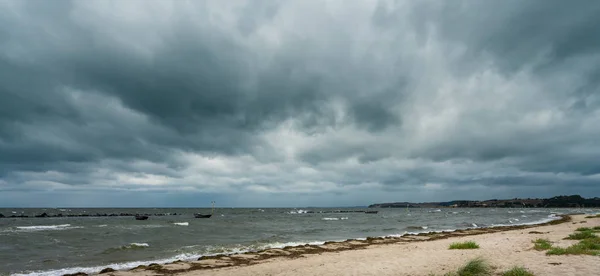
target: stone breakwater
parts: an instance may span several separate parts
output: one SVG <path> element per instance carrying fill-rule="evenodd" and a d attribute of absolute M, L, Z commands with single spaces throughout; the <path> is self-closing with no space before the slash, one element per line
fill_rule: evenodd
<path fill-rule="evenodd" d="M 9 216 L 5 216 L 4 214 L 0 213 L 0 218 L 50 218 L 77 217 L 124 217 L 147 216 L 173 216 L 182 215 L 184 214 L 172 213 L 156 213 L 152 214 L 146 213 L 101 213 L 89 214 L 85 213 L 77 214 L 66 214 L 60 213 L 54 214 L 45 212 L 37 215 L 32 215 L 14 214 Z M 297 212 L 298 214 L 329 213 L 358 213 L 377 214 L 379 211 L 363 210 L 343 210 L 321 211 L 303 211 L 301 210 Z"/>
<path fill-rule="evenodd" d="M 56 214 L 49 214 L 44 212 L 44 213 L 37 215 L 30 216 L 28 215 L 14 215 L 6 216 L 0 213 L 0 218 L 51 218 L 74 217 L 124 217 L 147 216 L 176 216 L 181 214 L 175 213 L 159 213 L 151 214 L 129 213 L 109 213 L 111 214 L 106 213 L 86 214 L 64 214 L 60 213 Z"/>

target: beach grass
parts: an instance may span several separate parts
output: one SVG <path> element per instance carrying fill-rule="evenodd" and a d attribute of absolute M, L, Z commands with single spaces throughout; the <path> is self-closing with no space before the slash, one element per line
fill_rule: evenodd
<path fill-rule="evenodd" d="M 580 240 L 579 242 L 566 248 L 554 247 L 550 248 L 546 253 L 548 255 L 591 255 L 600 256 L 600 237 L 596 236 L 590 231 L 582 231 L 569 235 L 568 239 Z"/>
<path fill-rule="evenodd" d="M 600 232 L 600 226 L 595 226 L 597 227 L 588 228 L 590 227 L 583 227 L 576 229 L 576 231 L 585 232 Z"/>
<path fill-rule="evenodd" d="M 566 238 L 564 239 L 579 240 L 594 238 L 598 238 L 597 237 L 592 231 L 584 231 L 582 232 L 577 232 L 570 235 Z"/>
<path fill-rule="evenodd" d="M 522 267 L 513 267 L 513 268 L 501 274 L 503 276 L 535 276 L 535 275 L 526 269 Z"/>
<path fill-rule="evenodd" d="M 591 250 L 580 244 L 576 244 L 565 248 L 554 247 L 547 251 L 546 255 L 600 255 L 600 251 L 596 250 Z"/>
<path fill-rule="evenodd" d="M 464 242 L 458 242 L 452 243 L 449 247 L 449 249 L 478 249 L 479 247 L 479 246 L 476 242 L 472 241 L 468 241 Z"/>
<path fill-rule="evenodd" d="M 466 264 L 458 269 L 456 272 L 452 272 L 444 275 L 447 276 L 488 276 L 492 275 L 492 268 L 483 258 L 477 258 L 470 261 Z"/>
<path fill-rule="evenodd" d="M 534 241 L 532 241 L 534 244 L 534 249 L 540 251 L 547 250 L 551 248 L 552 246 L 550 241 L 546 239 L 538 239 Z"/>

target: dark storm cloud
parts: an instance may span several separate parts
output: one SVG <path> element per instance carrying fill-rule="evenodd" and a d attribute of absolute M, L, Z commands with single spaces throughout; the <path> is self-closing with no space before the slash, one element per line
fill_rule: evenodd
<path fill-rule="evenodd" d="M 289 1 L 218 2 L 141 1 L 137 2 L 83 1 L 7 1 L 0 4 L 0 179 L 0 190 L 66 189 L 70 186 L 106 190 L 139 187 L 168 190 L 170 186 L 218 193 L 247 189 L 266 193 L 288 191 L 294 195 L 315 192 L 352 194 L 348 187 L 391 190 L 448 187 L 479 185 L 501 187 L 550 185 L 563 192 L 572 187 L 589 193 L 597 180 L 600 146 L 595 139 L 599 134 L 600 37 L 596 30 L 600 5 L 593 2 L 569 3 L 562 1 L 406 1 L 387 1 L 350 3 Z M 547 176 L 567 173 L 567 178 Z"/>
<path fill-rule="evenodd" d="M 2 105 L 3 138 L 4 144 L 2 159 L 6 162 L 90 161 L 105 158 L 129 158 L 160 159 L 166 157 L 155 147 L 234 154 L 248 151 L 248 147 L 257 142 L 253 133 L 296 114 L 319 109 L 317 100 L 323 100 L 328 96 L 318 90 L 316 77 L 295 69 L 296 58 L 284 60 L 268 71 L 251 80 L 257 82 L 249 87 L 241 87 L 249 80 L 255 58 L 250 51 L 233 43 L 227 34 L 207 33 L 184 26 L 161 38 L 166 46 L 154 54 L 155 58 L 150 62 L 111 45 L 103 46 L 95 40 L 93 31 L 68 21 L 73 8 L 66 2 L 60 2 L 59 8 L 29 2 L 25 2 L 29 7 L 20 10 L 27 16 L 40 15 L 34 19 L 39 25 L 29 26 L 27 22 L 17 21 L 16 26 L 4 25 L 6 29 L 23 28 L 23 33 L 8 33 L 4 41 L 13 48 L 28 47 L 25 42 L 33 40 L 50 47 L 34 50 L 31 63 L 4 55 L 0 67 L 6 80 L 2 86 L 4 98 Z M 150 119 L 145 125 L 136 125 L 140 122 L 119 123 L 120 118 L 110 117 L 118 114 L 93 114 L 95 108 L 82 107 L 80 103 L 70 101 L 61 90 L 65 88 L 115 97 L 118 103 Z M 83 148 L 77 148 L 68 141 L 63 145 L 45 145 L 44 141 L 29 142 L 19 137 L 22 125 L 33 127 L 53 125 L 53 131 L 67 133 L 68 138 L 85 144 Z M 63 42 L 45 32 L 46 28 L 64 33 Z M 107 129 L 95 129 L 91 124 L 109 121 Z"/>
<path fill-rule="evenodd" d="M 424 1 L 418 4 L 414 14 L 415 20 L 419 22 L 420 30 L 424 31 L 432 23 L 439 28 L 439 33 L 450 40 L 468 44 L 470 50 L 474 55 L 482 52 L 491 53 L 497 56 L 496 62 L 509 73 L 516 70 L 520 67 L 526 65 L 545 51 L 550 51 L 552 58 L 549 63 L 555 65 L 562 63 L 567 59 L 582 55 L 596 53 L 600 45 L 600 39 L 594 27 L 598 22 L 596 15 L 600 10 L 600 3 L 577 2 L 571 3 L 558 0 L 537 0 L 524 2 L 515 0 L 501 1 L 480 1 L 471 0 L 465 1 L 440 3 Z"/>

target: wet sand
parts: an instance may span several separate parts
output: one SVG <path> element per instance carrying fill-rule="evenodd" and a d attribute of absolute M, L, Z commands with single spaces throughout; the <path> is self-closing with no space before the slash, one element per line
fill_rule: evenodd
<path fill-rule="evenodd" d="M 127 271 L 108 271 L 101 274 L 114 276 L 175 275 L 193 276 L 210 275 L 430 275 L 441 275 L 454 270 L 473 258 L 482 257 L 495 267 L 497 272 L 508 269 L 516 265 L 525 267 L 537 275 L 600 275 L 600 256 L 546 256 L 544 251 L 533 250 L 532 240 L 539 238 L 547 238 L 558 246 L 568 246 L 577 242 L 563 239 L 580 227 L 600 226 L 600 218 L 587 218 L 583 215 L 565 216 L 560 220 L 538 225 L 518 226 L 509 226 L 403 236 L 383 238 L 368 238 L 364 240 L 349 240 L 342 242 L 329 242 L 322 245 L 308 245 L 265 250 L 261 252 L 203 257 L 196 261 L 176 262 L 171 264 L 143 266 Z M 481 248 L 470 250 L 448 250 L 449 243 L 469 240 L 477 242 Z"/>

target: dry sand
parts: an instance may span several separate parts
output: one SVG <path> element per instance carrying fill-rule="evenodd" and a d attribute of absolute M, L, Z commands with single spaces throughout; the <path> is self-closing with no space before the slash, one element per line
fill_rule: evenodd
<path fill-rule="evenodd" d="M 464 230 L 451 233 L 382 239 L 371 239 L 367 241 L 350 241 L 339 243 L 332 243 L 321 246 L 306 246 L 267 250 L 262 252 L 207 258 L 192 262 L 178 262 L 173 264 L 106 273 L 102 275 L 123 276 L 131 276 L 177 274 L 182 276 L 221 275 L 362 275 L 441 275 L 454 270 L 473 258 L 483 257 L 500 272 L 516 265 L 525 267 L 537 275 L 600 275 L 600 256 L 546 256 L 545 252 L 533 250 L 532 240 L 545 237 L 559 246 L 567 246 L 577 242 L 563 239 L 580 227 L 600 226 L 600 218 L 586 218 L 582 215 L 573 215 L 570 221 L 554 225 L 495 228 L 480 230 Z M 466 250 L 449 250 L 448 245 L 454 242 L 473 240 L 480 245 L 480 249 Z"/>

